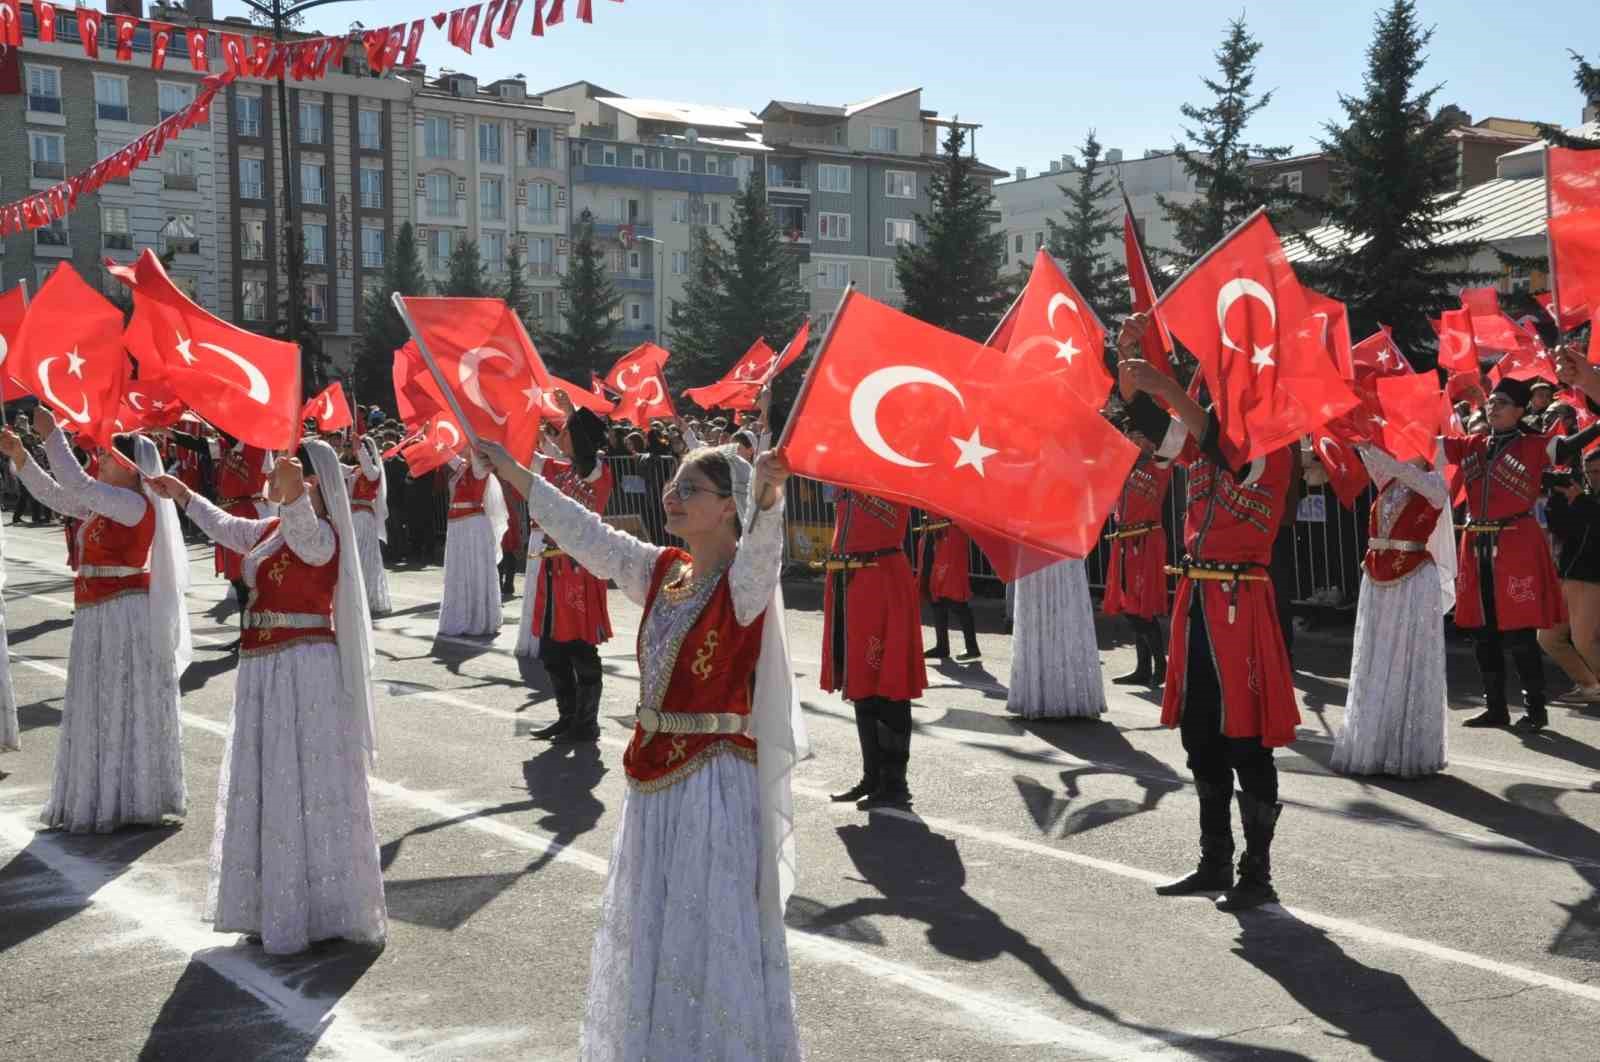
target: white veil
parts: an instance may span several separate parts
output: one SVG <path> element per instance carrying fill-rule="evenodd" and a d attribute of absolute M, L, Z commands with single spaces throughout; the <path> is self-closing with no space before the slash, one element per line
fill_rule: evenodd
<path fill-rule="evenodd" d="M 376 763 L 375 716 L 374 696 L 371 679 L 373 662 L 368 605 L 342 467 L 333 448 L 321 440 L 307 440 L 303 445 L 310 456 L 328 516 L 338 539 L 339 569 L 334 612 L 335 632 L 345 690 L 370 770 Z"/>
<path fill-rule="evenodd" d="M 148 597 L 150 612 L 152 646 L 156 652 L 173 658 L 175 676 L 182 676 L 192 659 L 192 639 L 186 597 L 189 581 L 188 555 L 180 529 L 175 503 L 156 496 L 146 487 L 142 490 L 155 514 L 155 530 L 150 559 L 150 583 Z M 135 442 L 135 461 L 142 476 L 149 481 L 164 474 L 163 464 L 155 443 L 144 435 L 132 435 Z"/>
<path fill-rule="evenodd" d="M 1441 616 L 1449 613 L 1455 605 L 1458 560 L 1453 524 L 1453 513 L 1448 497 L 1449 483 L 1442 473 L 1446 465 L 1442 438 L 1438 443 L 1433 463 L 1432 473 L 1444 479 L 1447 499 L 1428 541 L 1428 551 L 1436 567 L 1441 589 Z"/>
<path fill-rule="evenodd" d="M 487 464 L 479 465 L 479 456 L 474 452 L 469 460 L 470 469 L 462 474 L 475 474 L 481 468 L 488 468 L 487 475 L 488 481 L 485 488 L 483 505 L 485 513 L 489 521 L 494 539 L 496 564 L 502 558 L 501 544 L 509 524 L 509 513 L 498 477 Z"/>
<path fill-rule="evenodd" d="M 541 555 L 545 546 L 545 536 L 543 530 L 535 526 L 530 507 L 528 514 L 524 588 L 521 623 L 519 628 L 515 654 L 520 657 L 538 658 L 540 651 L 540 634 L 533 630 L 534 611 L 537 594 L 543 572 Z M 532 476 L 541 477 L 546 457 L 536 450 L 531 467 Z"/>
<path fill-rule="evenodd" d="M 378 480 L 379 486 L 375 504 L 375 512 L 379 542 L 387 543 L 388 496 L 386 471 L 379 446 L 371 435 L 364 435 L 359 438 L 358 443 L 377 469 L 379 474 Z"/>

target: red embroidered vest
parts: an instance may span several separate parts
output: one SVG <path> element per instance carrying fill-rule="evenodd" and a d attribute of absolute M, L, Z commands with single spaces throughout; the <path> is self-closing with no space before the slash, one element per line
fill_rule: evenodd
<path fill-rule="evenodd" d="M 357 468 L 353 477 L 350 495 L 352 510 L 375 511 L 375 504 L 382 481 L 381 476 L 377 479 L 369 479 L 365 472 Z"/>
<path fill-rule="evenodd" d="M 840 494 L 835 503 L 835 529 L 831 549 L 835 556 L 872 553 L 904 547 L 910 512 L 905 506 L 870 495 L 852 491 Z"/>
<path fill-rule="evenodd" d="M 1265 456 L 1260 476 L 1253 482 L 1246 483 L 1208 457 L 1201 455 L 1192 438 L 1186 453 L 1190 458 L 1184 532 L 1185 547 L 1193 558 L 1212 562 L 1269 565 L 1285 504 L 1292 464 L 1287 452 L 1281 449 Z"/>
<path fill-rule="evenodd" d="M 219 507 L 226 508 L 235 503 L 253 499 L 261 494 L 266 484 L 267 474 L 261 470 L 265 459 L 265 451 L 254 446 L 245 446 L 241 449 L 228 449 L 224 451 L 218 465 L 216 480 Z"/>
<path fill-rule="evenodd" d="M 448 520 L 456 520 L 484 513 L 484 497 L 489 481 L 489 475 L 479 479 L 468 465 L 456 480 L 452 490 Z"/>
<path fill-rule="evenodd" d="M 696 621 L 677 648 L 673 672 L 659 708 L 662 713 L 730 713 L 748 716 L 752 709 L 752 693 L 765 619 L 764 615 L 745 628 L 737 624 L 730 584 L 725 573 Z M 657 733 L 646 743 L 644 731 L 637 725 L 624 757 L 625 770 L 637 787 L 649 790 L 665 788 L 698 770 L 713 755 L 731 752 L 753 761 L 756 753 L 755 740 L 743 735 Z M 682 550 L 667 549 L 657 563 L 643 613 L 647 616 L 664 584 L 690 556 Z M 641 620 L 638 653 L 642 660 L 648 653 L 670 652 L 671 646 L 646 646 L 641 639 L 647 625 Z"/>
<path fill-rule="evenodd" d="M 148 569 L 155 530 L 155 508 L 147 502 L 144 514 L 137 526 L 128 527 L 99 514 L 89 517 L 79 529 L 78 575 L 74 582 L 75 603 L 80 606 L 99 604 L 126 593 L 147 591 L 150 579 Z M 140 569 L 140 574 L 108 576 L 83 575 L 84 569 Z"/>
<path fill-rule="evenodd" d="M 280 540 L 276 547 L 261 559 L 255 570 L 248 607 L 249 612 L 322 617 L 323 625 L 301 627 L 271 626 L 246 628 L 241 648 L 245 652 L 272 651 L 301 641 L 332 641 L 334 636 L 332 616 L 339 569 L 338 544 L 332 558 L 324 565 L 310 565 L 297 556 L 285 541 Z M 281 524 L 274 518 L 258 540 L 258 546 L 272 536 Z"/>
<path fill-rule="evenodd" d="M 1151 523 L 1160 524 L 1162 517 L 1162 507 L 1167 495 L 1172 475 L 1172 466 L 1159 464 L 1147 457 L 1141 457 L 1131 471 L 1114 512 L 1118 528 Z"/>
<path fill-rule="evenodd" d="M 1372 503 L 1369 516 L 1369 534 L 1372 539 L 1398 543 L 1416 544 L 1416 546 L 1377 548 L 1369 547 L 1364 557 L 1364 565 L 1369 576 L 1375 583 L 1392 583 L 1398 581 L 1433 559 L 1425 547 L 1442 512 L 1421 495 L 1412 493 L 1391 525 L 1387 530 L 1381 527 L 1382 494 Z M 1387 485 L 1384 492 L 1405 488 L 1397 480 Z"/>
<path fill-rule="evenodd" d="M 1538 498 L 1541 475 L 1548 466 L 1548 436 L 1528 434 L 1511 440 L 1490 463 L 1488 456 L 1494 445 L 1493 439 L 1477 436 L 1464 440 L 1446 440 L 1447 455 L 1456 447 L 1466 450 L 1459 463 L 1466 483 L 1467 505 L 1470 519 L 1476 521 L 1496 521 L 1527 515 Z"/>

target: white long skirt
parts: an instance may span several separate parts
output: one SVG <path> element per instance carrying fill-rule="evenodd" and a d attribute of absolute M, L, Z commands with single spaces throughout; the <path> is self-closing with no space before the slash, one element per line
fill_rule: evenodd
<path fill-rule="evenodd" d="M 520 624 L 514 655 L 537 660 L 540 650 L 541 639 L 533 630 L 534 611 L 539 583 L 542 576 L 542 554 L 546 537 L 541 530 L 530 530 L 526 553 L 523 599 Z"/>
<path fill-rule="evenodd" d="M 1447 709 L 1445 652 L 1438 569 L 1427 563 L 1398 584 L 1375 585 L 1363 574 L 1357 612 L 1345 724 L 1335 741 L 1332 769 L 1346 774 L 1379 774 L 1412 777 L 1436 773 L 1447 764 Z"/>
<path fill-rule="evenodd" d="M 733 755 L 719 755 L 684 780 L 656 792 L 627 791 L 604 892 L 581 1033 L 580 1058 L 588 1062 L 665 1060 L 789 1062 L 801 1058 L 785 939 L 763 940 L 757 901 L 760 829 L 756 765 Z"/>
<path fill-rule="evenodd" d="M 370 613 L 374 616 L 386 615 L 393 609 L 380 545 L 378 521 L 374 513 L 364 510 L 357 510 L 352 513 L 352 517 L 359 557 Z"/>
<path fill-rule="evenodd" d="M 344 695 L 337 646 L 323 641 L 240 658 L 227 748 L 220 777 L 205 916 L 219 932 L 258 933 L 268 954 L 293 954 L 322 939 L 382 941 L 386 934 L 386 905 L 359 722 Z"/>
<path fill-rule="evenodd" d="M 1093 609 L 1084 563 L 1076 560 L 1064 560 L 1016 581 L 1013 656 L 1006 708 L 1026 718 L 1097 717 L 1105 711 L 1106 701 L 1094 623 Z"/>
<path fill-rule="evenodd" d="M 488 516 L 480 514 L 448 522 L 444 572 L 444 593 L 438 626 L 439 635 L 485 637 L 497 634 L 502 623 L 502 603 L 497 562 L 497 545 Z"/>
<path fill-rule="evenodd" d="M 20 731 L 9 665 L 9 650 L 5 624 L 4 605 L 0 601 L 0 752 L 20 751 Z"/>
<path fill-rule="evenodd" d="M 42 815 L 45 826 L 75 833 L 106 833 L 128 824 L 160 824 L 165 816 L 183 816 L 188 808 L 181 752 L 180 690 L 170 655 L 158 659 L 152 648 L 149 602 L 146 593 L 134 592 L 76 609 L 72 626 L 67 679 L 51 793 Z"/>

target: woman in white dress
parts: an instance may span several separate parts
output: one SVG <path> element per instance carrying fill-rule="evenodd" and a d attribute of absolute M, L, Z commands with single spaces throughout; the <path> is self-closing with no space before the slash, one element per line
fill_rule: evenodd
<path fill-rule="evenodd" d="M 1449 491 L 1443 475 L 1417 461 L 1405 464 L 1372 446 L 1359 450 L 1378 492 L 1370 510 L 1369 539 L 1358 604 L 1344 726 L 1336 738 L 1331 767 L 1340 773 L 1360 775 L 1375 774 L 1415 777 L 1439 772 L 1447 763 L 1447 702 L 1443 617 L 1454 604 L 1456 554 L 1450 522 Z"/>
<path fill-rule="evenodd" d="M 357 442 L 355 451 L 359 466 L 347 470 L 347 483 L 361 569 L 371 616 L 385 616 L 393 609 L 380 543 L 386 542 L 388 514 L 386 475 L 376 440 L 370 435 L 363 435 Z"/>
<path fill-rule="evenodd" d="M 324 938 L 380 942 L 386 935 L 386 906 L 367 776 L 375 753 L 369 617 L 350 510 L 338 457 L 324 442 L 306 441 L 298 458 L 279 458 L 268 483 L 269 498 L 280 505 L 278 518 L 262 520 L 231 516 L 167 476 L 152 487 L 182 504 L 193 523 L 219 545 L 244 555 L 242 572 L 249 594 L 229 736 L 219 786 L 206 911 L 218 932 L 239 932 L 259 937 L 268 954 L 293 954 Z"/>
<path fill-rule="evenodd" d="M 1016 580 L 1013 654 L 1006 708 L 1026 719 L 1096 718 L 1105 711 L 1106 702 L 1095 629 L 1093 608 L 1084 563 L 1080 560 L 1064 560 Z"/>
<path fill-rule="evenodd" d="M 499 570 L 500 546 L 509 518 L 501 488 L 488 465 L 475 455 L 469 460 L 457 456 L 449 464 L 451 486 L 444 568 L 444 588 L 437 633 L 442 636 L 494 637 L 502 624 L 502 601 Z"/>
<path fill-rule="evenodd" d="M 533 517 L 587 570 L 615 582 L 644 611 L 639 642 L 641 701 L 625 764 L 629 780 L 601 907 L 578 1057 L 590 1062 L 648 1059 L 796 1061 L 800 1056 L 783 919 L 794 871 L 790 773 L 806 747 L 788 660 L 779 578 L 783 547 L 781 492 L 788 469 L 774 453 L 761 455 L 755 472 L 729 448 L 697 451 L 685 458 L 663 496 L 668 527 L 689 549 L 658 548 L 608 527 L 598 515 L 511 459 L 501 446 L 484 444 L 502 477 L 527 497 Z"/>
<path fill-rule="evenodd" d="M 184 816 L 188 805 L 182 765 L 179 679 L 192 654 L 184 597 L 189 568 L 173 506 L 140 489 L 141 475 L 162 474 L 155 443 L 140 436 L 120 435 L 99 453 L 97 480 L 87 476 L 50 412 L 41 406 L 34 416 L 35 429 L 43 438 L 51 475 L 29 460 L 17 437 L 8 431 L 0 444 L 32 495 L 59 513 L 83 521 L 77 532 L 80 553 L 66 687 L 51 791 L 42 816 L 45 826 L 75 833 L 107 833 L 129 824 L 160 825 L 168 816 Z"/>

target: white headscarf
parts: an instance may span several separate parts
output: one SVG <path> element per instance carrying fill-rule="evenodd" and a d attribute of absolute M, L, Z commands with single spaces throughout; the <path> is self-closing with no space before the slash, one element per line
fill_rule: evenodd
<path fill-rule="evenodd" d="M 143 492 L 155 515 L 155 529 L 150 558 L 150 584 L 148 594 L 150 612 L 152 645 L 155 652 L 172 657 L 175 676 L 182 676 L 192 659 L 192 639 L 185 598 L 189 583 L 188 556 L 180 529 L 175 503 L 157 496 L 145 487 Z M 134 435 L 136 464 L 145 480 L 156 479 L 165 473 L 155 442 L 142 435 Z"/>
<path fill-rule="evenodd" d="M 387 526 L 388 516 L 386 471 L 379 446 L 371 435 L 362 435 L 358 442 L 378 471 L 378 492 L 375 503 L 375 512 L 379 541 L 387 543 Z"/>
<path fill-rule="evenodd" d="M 1454 607 L 1456 595 L 1456 582 L 1458 561 L 1453 524 L 1453 512 L 1448 498 L 1428 540 L 1428 551 L 1437 569 L 1441 590 L 1441 616 L 1449 613 Z M 1437 445 L 1433 466 L 1433 474 L 1442 477 L 1446 464 L 1442 438 Z M 1448 479 L 1445 479 L 1446 492 L 1449 488 Z"/>
<path fill-rule="evenodd" d="M 334 448 L 319 440 L 308 440 L 303 444 L 311 459 L 325 506 L 339 543 L 339 568 L 334 611 L 335 632 L 347 702 L 355 717 L 356 731 L 360 737 L 369 769 L 376 766 L 375 709 L 371 677 L 373 664 L 368 604 L 343 471 Z"/>
<path fill-rule="evenodd" d="M 545 534 L 534 524 L 530 507 L 528 519 L 525 565 L 525 576 L 522 613 L 515 653 L 519 657 L 538 658 L 540 651 L 541 640 L 540 633 L 533 629 L 535 604 L 543 570 L 542 553 L 545 547 Z M 531 468 L 532 475 L 536 477 L 542 476 L 546 457 L 536 451 Z"/>
<path fill-rule="evenodd" d="M 460 475 L 476 475 L 482 472 L 487 478 L 483 501 L 484 512 L 490 523 L 494 541 L 496 564 L 502 558 L 501 544 L 509 524 L 509 512 L 499 480 L 488 463 L 474 451 L 468 459 Z"/>

